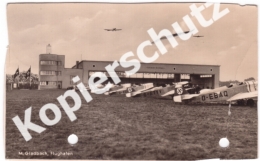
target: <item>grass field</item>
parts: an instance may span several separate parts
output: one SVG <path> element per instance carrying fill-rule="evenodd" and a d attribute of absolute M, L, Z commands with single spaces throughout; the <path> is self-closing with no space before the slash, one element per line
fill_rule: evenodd
<path fill-rule="evenodd" d="M 173 104 L 170 98 L 152 97 L 147 97 L 127 98 L 122 95 L 114 95 L 110 96 L 100 95 L 92 95 L 94 100 L 88 103 L 82 97 L 82 107 L 75 113 L 78 119 L 72 123 L 62 109 L 62 117 L 59 123 L 53 126 L 47 126 L 42 123 L 39 117 L 39 111 L 42 106 L 48 103 L 54 103 L 61 108 L 56 98 L 64 93 L 66 90 L 14 90 L 6 93 L 6 158 L 13 159 L 20 159 L 24 158 L 29 159 L 48 159 L 52 158 L 57 159 L 133 159 L 137 160 L 141 159 L 150 160 L 158 159 L 177 160 L 192 160 L 216 158 L 227 159 L 253 159 L 257 158 L 257 108 L 234 106 L 231 109 L 232 114 L 228 120 L 228 105 L 189 105 Z M 32 105 L 32 122 L 46 128 L 46 130 L 40 134 L 29 130 L 33 138 L 30 141 L 26 142 L 11 119 L 17 115 L 23 120 L 25 110 Z M 73 155 L 67 156 L 27 156 L 19 155 L 20 152 L 52 152 L 73 152 Z M 74 133 L 79 137 L 79 141 L 76 145 L 72 146 L 67 143 L 67 137 Z M 229 148 L 224 149 L 220 147 L 218 143 L 221 138 L 227 136 L 230 142 Z M 47 111 L 50 119 L 54 118 L 53 112 Z M 68 100 L 72 106 L 74 101 Z M 226 127 L 229 120 L 229 129 Z"/>

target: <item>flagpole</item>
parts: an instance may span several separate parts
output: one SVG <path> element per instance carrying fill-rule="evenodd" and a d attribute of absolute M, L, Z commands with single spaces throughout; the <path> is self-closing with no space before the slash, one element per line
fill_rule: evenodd
<path fill-rule="evenodd" d="M 31 88 L 31 65 L 30 68 L 30 73 L 28 74 L 30 74 L 29 78 L 30 82 L 30 90 Z"/>
<path fill-rule="evenodd" d="M 20 77 L 19 79 L 20 75 L 20 71 L 19 71 L 18 80 L 18 84 L 17 82 L 18 86 L 17 84 L 18 88 L 19 90 L 19 81 Z M 19 70 L 19 66 L 18 65 L 18 70 Z"/>

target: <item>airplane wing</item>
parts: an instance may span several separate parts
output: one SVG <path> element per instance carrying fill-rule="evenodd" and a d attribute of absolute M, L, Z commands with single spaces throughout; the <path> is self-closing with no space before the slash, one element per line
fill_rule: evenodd
<path fill-rule="evenodd" d="M 131 96 L 137 96 L 138 95 L 145 96 L 149 95 L 150 96 L 156 94 L 154 92 L 161 90 L 163 87 L 161 86 L 159 87 L 152 87 L 148 89 L 144 90 L 131 93 Z"/>
<path fill-rule="evenodd" d="M 253 98 L 258 97 L 258 91 L 254 91 L 254 92 L 243 93 L 239 93 L 228 99 L 227 101 L 233 101 L 241 99 Z"/>
<path fill-rule="evenodd" d="M 145 92 L 150 91 L 151 88 L 154 88 L 152 87 L 147 87 L 149 88 L 138 90 L 140 91 L 133 92 L 132 96 L 134 96 Z"/>
<path fill-rule="evenodd" d="M 182 100 L 186 100 L 191 99 L 200 95 L 201 94 L 185 94 L 187 95 L 183 95 L 181 96 Z"/>
<path fill-rule="evenodd" d="M 110 29 L 103 29 L 107 31 L 113 31 Z"/>
<path fill-rule="evenodd" d="M 128 87 L 131 87 L 131 84 L 130 83 L 126 84 L 123 84 L 120 86 L 113 87 L 115 88 L 110 91 L 104 93 L 105 95 L 109 95 L 115 93 L 127 90 Z"/>
<path fill-rule="evenodd" d="M 154 88 L 154 87 L 153 83 L 149 83 L 141 85 L 143 86 L 142 89 L 136 90 L 138 91 L 131 92 L 126 94 L 126 97 L 132 97 L 142 93 L 143 92 L 152 88 Z"/>
<path fill-rule="evenodd" d="M 202 89 L 201 91 L 200 89 L 200 94 L 202 94 L 213 91 L 212 89 Z"/>
<path fill-rule="evenodd" d="M 199 96 L 199 94 L 186 94 L 184 95 L 178 95 L 173 97 L 175 103 L 176 102 L 182 102 L 184 100 L 188 100 L 193 98 Z"/>
<path fill-rule="evenodd" d="M 146 89 L 139 91 L 142 93 L 152 91 L 161 89 L 163 87 L 159 86 L 161 87 L 149 87 Z"/>
<path fill-rule="evenodd" d="M 161 96 L 163 97 L 173 95 L 175 92 L 175 90 L 172 90 L 162 95 Z"/>
<path fill-rule="evenodd" d="M 114 92 L 119 92 L 127 90 L 128 87 L 125 87 L 116 91 Z"/>
<path fill-rule="evenodd" d="M 144 91 L 140 91 L 143 93 L 146 92 L 154 91 L 162 89 L 162 86 L 158 87 L 155 87 Z"/>
<path fill-rule="evenodd" d="M 116 29 L 116 31 L 123 30 L 121 29 Z"/>

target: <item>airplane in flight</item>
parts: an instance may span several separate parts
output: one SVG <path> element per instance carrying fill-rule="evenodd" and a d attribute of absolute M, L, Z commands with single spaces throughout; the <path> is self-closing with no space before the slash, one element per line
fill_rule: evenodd
<path fill-rule="evenodd" d="M 103 30 L 110 31 L 119 31 L 123 29 L 118 29 L 114 28 L 112 29 L 105 29 Z"/>
<path fill-rule="evenodd" d="M 180 34 L 186 34 L 192 31 L 186 31 L 182 33 L 177 34 L 179 33 L 175 33 L 171 35 L 174 37 L 176 37 Z M 166 38 L 170 36 L 165 37 L 167 36 L 163 36 L 159 39 L 161 40 L 166 39 L 168 39 Z M 152 44 L 156 43 L 154 42 L 153 40 Z M 157 39 L 156 41 L 158 41 Z"/>
<path fill-rule="evenodd" d="M 198 35 L 196 36 L 192 36 L 195 37 L 200 38 L 201 37 L 205 37 L 203 36 Z"/>
<path fill-rule="evenodd" d="M 229 86 L 225 86 L 213 89 L 205 89 L 201 90 L 199 94 L 192 94 L 189 91 L 191 88 L 188 86 L 183 85 L 175 87 L 175 92 L 173 97 L 173 101 L 176 102 L 182 102 L 186 103 L 193 102 L 213 102 L 226 101 L 231 103 L 232 102 L 237 101 L 238 106 L 239 105 L 243 105 L 254 106 L 255 102 L 254 100 L 257 100 L 258 95 L 258 91 L 257 87 L 258 83 L 257 81 L 244 81 L 246 82 L 242 82 L 239 84 L 233 84 Z"/>

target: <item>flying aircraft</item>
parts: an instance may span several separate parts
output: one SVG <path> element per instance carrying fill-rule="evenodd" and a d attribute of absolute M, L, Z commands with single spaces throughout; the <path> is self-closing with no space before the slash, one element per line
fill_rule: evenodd
<path fill-rule="evenodd" d="M 185 85 L 185 84 L 180 86 L 176 86 L 175 91 L 175 93 L 173 97 L 173 101 L 176 102 L 182 102 L 186 103 L 193 102 L 213 102 L 226 101 L 231 103 L 232 102 L 237 101 L 238 106 L 239 105 L 243 105 L 245 104 L 249 106 L 253 106 L 255 102 L 253 101 L 257 99 L 258 95 L 258 91 L 257 87 L 258 83 L 257 81 L 244 81 L 246 82 L 242 82 L 239 84 L 234 84 L 229 86 L 225 86 L 213 89 L 205 89 L 201 90 L 199 94 L 191 94 L 191 92 L 189 92 L 191 88 L 190 87 Z"/>
<path fill-rule="evenodd" d="M 119 31 L 123 29 L 118 29 L 114 28 L 112 29 L 105 29 L 103 30 L 110 31 Z"/>
<path fill-rule="evenodd" d="M 122 84 L 118 86 L 119 85 L 115 85 L 112 89 L 111 87 L 109 91 L 104 93 L 105 95 L 109 95 L 122 92 L 125 91 L 127 91 L 128 87 L 131 87 L 131 84 L 129 83 L 127 84 Z"/>
<path fill-rule="evenodd" d="M 182 33 L 177 34 L 179 33 L 175 33 L 171 35 L 174 37 L 175 37 L 179 35 L 180 34 L 185 34 L 190 32 L 191 31 L 186 31 Z M 166 38 L 170 36 L 165 37 L 167 36 L 164 36 L 160 38 L 161 39 L 159 40 L 168 39 Z M 153 40 L 152 44 L 156 43 L 154 42 Z M 157 39 L 157 41 L 158 41 L 158 40 Z"/>
<path fill-rule="evenodd" d="M 200 38 L 201 37 L 205 37 L 203 36 L 198 35 L 196 36 L 192 36 L 195 37 Z"/>

